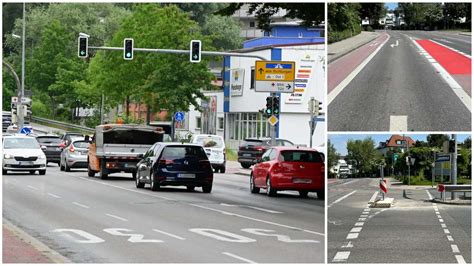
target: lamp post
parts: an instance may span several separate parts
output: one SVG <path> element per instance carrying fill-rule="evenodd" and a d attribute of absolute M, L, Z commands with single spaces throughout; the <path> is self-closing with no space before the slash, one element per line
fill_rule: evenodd
<path fill-rule="evenodd" d="M 14 38 L 21 39 L 22 41 L 22 50 L 21 81 L 21 86 L 19 91 L 18 94 L 19 101 L 17 106 L 18 122 L 18 127 L 19 129 L 23 128 L 24 124 L 24 112 L 23 108 L 22 99 L 24 97 L 25 77 L 25 31 L 26 26 L 25 13 L 25 3 L 23 3 L 23 14 L 22 37 L 18 36 L 20 35 L 12 34 L 13 39 Z"/>

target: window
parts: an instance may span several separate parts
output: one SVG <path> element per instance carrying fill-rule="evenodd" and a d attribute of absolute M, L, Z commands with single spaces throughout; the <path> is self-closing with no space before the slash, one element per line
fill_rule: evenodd
<path fill-rule="evenodd" d="M 255 87 L 255 67 L 251 67 L 251 73 L 250 78 L 251 76 L 250 84 L 251 82 L 250 86 L 250 89 L 254 89 Z"/>
<path fill-rule="evenodd" d="M 199 129 L 201 128 L 201 117 L 196 117 L 196 128 Z"/>
<path fill-rule="evenodd" d="M 222 117 L 218 117 L 218 130 L 222 131 L 223 129 L 224 131 L 224 118 Z"/>
<path fill-rule="evenodd" d="M 270 131 L 270 127 L 266 119 L 262 114 L 258 113 L 232 113 L 228 115 L 228 120 L 229 138 L 233 140 L 242 140 L 248 138 L 257 138 L 268 137 Z"/>
<path fill-rule="evenodd" d="M 252 20 L 249 24 L 250 28 L 254 28 L 255 26 L 255 22 L 253 21 Z"/>
<path fill-rule="evenodd" d="M 274 149 L 270 149 L 266 151 L 262 156 L 262 160 L 263 162 L 270 161 L 270 157 L 273 150 Z"/>

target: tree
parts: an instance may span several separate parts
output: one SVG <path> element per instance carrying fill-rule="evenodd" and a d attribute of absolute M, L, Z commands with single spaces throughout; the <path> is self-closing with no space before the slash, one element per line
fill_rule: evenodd
<path fill-rule="evenodd" d="M 334 42 L 350 37 L 357 35 L 361 32 L 361 23 L 359 15 L 360 5 L 359 3 L 328 3 L 328 42 Z"/>
<path fill-rule="evenodd" d="M 325 12 L 324 3 L 254 3 L 250 3 L 249 6 L 248 14 L 255 14 L 257 19 L 259 28 L 265 31 L 269 31 L 270 29 L 271 17 L 281 10 L 286 10 L 286 14 L 285 17 L 293 19 L 301 19 L 303 25 L 311 27 L 318 26 L 323 20 L 324 22 Z M 218 11 L 217 14 L 228 16 L 232 15 L 244 5 L 244 3 L 230 3 L 227 7 Z"/>
<path fill-rule="evenodd" d="M 190 105 L 198 106 L 196 99 L 205 97 L 200 90 L 212 88 L 211 81 L 213 76 L 208 70 L 206 64 L 206 58 L 199 64 L 189 62 L 189 55 L 164 54 L 152 53 L 135 53 L 133 61 L 124 61 L 121 53 L 101 51 L 93 58 L 88 72 L 90 76 L 92 90 L 106 95 L 108 105 L 115 105 L 123 102 L 127 96 L 133 95 L 134 99 L 152 106 L 154 110 L 165 109 L 175 112 L 179 110 L 188 111 Z M 125 37 L 135 38 L 135 47 L 146 47 L 187 50 L 191 39 L 201 39 L 204 47 L 211 47 L 211 39 L 200 35 L 199 27 L 195 22 L 189 19 L 187 14 L 181 11 L 175 5 L 162 6 L 155 4 L 143 4 L 134 6 L 132 15 L 124 20 L 120 29 L 109 44 L 113 46 L 121 46 Z"/>
<path fill-rule="evenodd" d="M 202 29 L 202 35 L 209 36 L 212 40 L 212 45 L 215 49 L 220 50 L 232 50 L 242 48 L 243 38 L 240 37 L 240 27 L 238 23 L 233 18 L 229 17 L 220 16 L 212 15 L 207 18 L 203 24 Z"/>
<path fill-rule="evenodd" d="M 450 139 L 448 135 L 436 134 L 429 134 L 427 137 L 428 146 L 432 147 L 436 147 L 441 149 L 443 148 L 443 144 L 444 142 L 449 140 Z"/>
<path fill-rule="evenodd" d="M 190 19 L 197 21 L 200 26 L 204 26 L 209 17 L 210 17 L 216 12 L 227 7 L 229 5 L 226 3 L 214 3 L 176 3 L 175 5 L 179 7 L 182 11 L 186 12 L 190 15 Z"/>
<path fill-rule="evenodd" d="M 347 157 L 348 161 L 354 162 L 360 176 L 366 176 L 374 173 L 377 169 L 380 163 L 382 158 L 381 154 L 377 151 L 375 147 L 375 143 L 373 139 L 368 137 L 363 140 L 352 140 L 352 139 L 347 142 L 347 149 L 348 153 Z"/>
<path fill-rule="evenodd" d="M 361 18 L 369 18 L 369 20 L 372 24 L 377 25 L 378 25 L 379 21 L 379 19 L 383 17 L 386 13 L 387 11 L 385 7 L 384 3 L 361 3 L 360 6 L 359 13 Z"/>
<path fill-rule="evenodd" d="M 328 139 L 328 159 L 327 157 L 328 163 L 328 167 L 326 168 L 330 169 L 334 166 L 337 165 L 339 156 L 340 156 L 337 152 L 332 142 Z"/>
<path fill-rule="evenodd" d="M 467 137 L 469 138 L 466 138 L 462 145 L 463 145 L 463 147 L 467 149 L 471 149 L 471 137 Z"/>

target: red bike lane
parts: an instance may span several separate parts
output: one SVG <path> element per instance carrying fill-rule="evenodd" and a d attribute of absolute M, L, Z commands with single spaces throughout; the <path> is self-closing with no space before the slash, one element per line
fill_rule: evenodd
<path fill-rule="evenodd" d="M 53 263 L 53 261 L 46 256 L 26 240 L 15 234 L 4 226 L 3 227 L 3 255 L 2 262 L 5 263 Z"/>

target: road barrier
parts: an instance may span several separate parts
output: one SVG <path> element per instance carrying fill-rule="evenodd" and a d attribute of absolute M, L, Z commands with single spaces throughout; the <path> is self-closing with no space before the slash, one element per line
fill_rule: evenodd
<path fill-rule="evenodd" d="M 439 184 L 438 186 L 438 190 L 441 194 L 441 198 L 444 202 L 446 192 L 463 192 L 464 194 L 464 199 L 466 196 L 466 192 L 470 192 L 472 191 L 472 187 L 469 183 L 469 185 L 453 185 Z"/>
<path fill-rule="evenodd" d="M 380 180 L 379 186 L 382 193 L 385 194 L 388 192 L 386 180 Z"/>
<path fill-rule="evenodd" d="M 32 116 L 31 118 L 32 122 L 36 122 L 36 123 L 58 128 L 62 129 L 69 130 L 79 131 L 87 133 L 94 133 L 95 130 L 96 129 L 69 123 L 43 118 Z"/>

